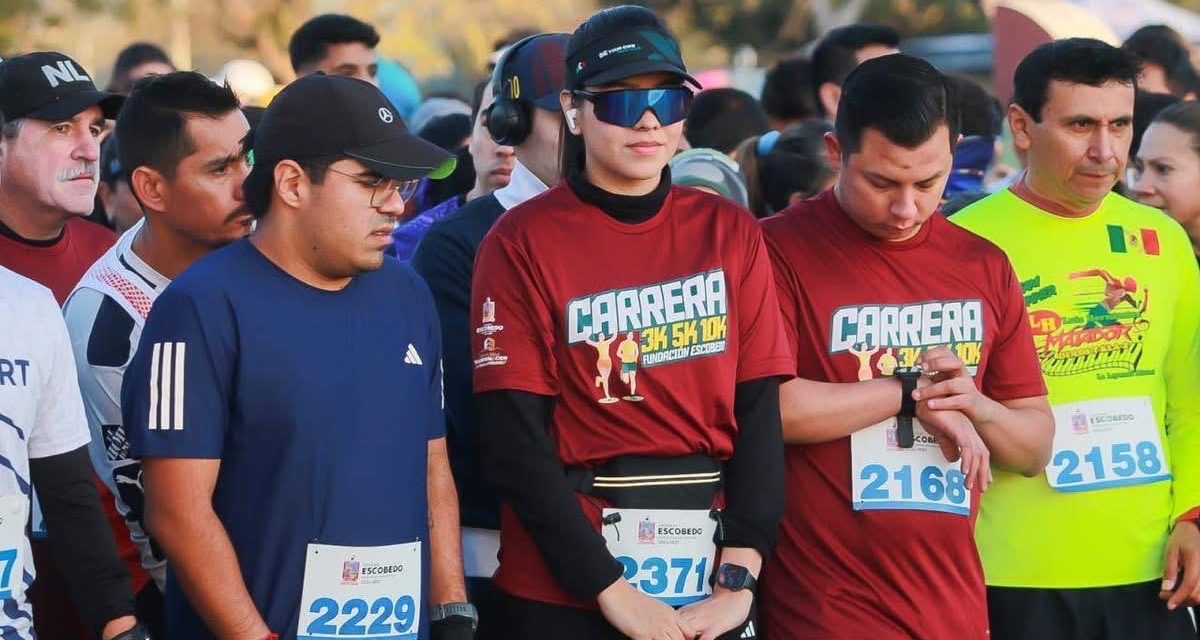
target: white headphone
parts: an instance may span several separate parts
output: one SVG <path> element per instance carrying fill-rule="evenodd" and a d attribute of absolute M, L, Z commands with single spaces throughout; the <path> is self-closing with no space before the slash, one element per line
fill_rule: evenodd
<path fill-rule="evenodd" d="M 569 130 L 573 133 L 578 133 L 578 127 L 577 122 L 578 112 L 578 108 L 572 108 L 566 111 L 566 116 Z"/>

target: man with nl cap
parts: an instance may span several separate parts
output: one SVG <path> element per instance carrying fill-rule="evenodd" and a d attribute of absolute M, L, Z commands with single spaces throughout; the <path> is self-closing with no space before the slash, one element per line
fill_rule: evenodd
<path fill-rule="evenodd" d="M 83 219 L 92 211 L 97 185 L 100 134 L 106 118 L 114 118 L 124 98 L 99 91 L 85 70 L 74 60 L 58 52 L 33 52 L 0 62 L 0 116 L 4 123 L 0 133 L 0 265 L 49 288 L 60 305 L 84 272 L 115 240 L 111 231 Z M 32 571 L 35 565 L 40 578 L 27 596 L 39 614 L 36 624 L 39 637 L 49 640 L 74 640 L 126 613 L 123 603 L 131 597 L 130 577 L 145 582 L 136 550 L 124 535 L 114 549 L 109 527 L 91 530 L 92 509 L 106 507 L 110 527 L 125 527 L 107 491 L 96 483 L 87 456 L 86 435 L 78 450 L 41 460 L 33 460 L 30 466 L 44 510 L 68 509 L 68 522 L 55 528 L 52 523 L 59 513 L 44 514 L 56 533 L 48 540 L 34 539 L 26 566 Z M 62 565 L 62 554 L 51 550 L 77 545 L 91 559 Z M 81 595 L 101 589 L 115 609 L 81 601 Z M 36 481 L 50 463 L 55 486 Z M 101 579 L 83 567 L 111 569 L 109 578 Z M 65 490 L 73 503 L 60 505 L 52 493 Z M 128 569 L 107 566 L 110 560 L 118 560 L 118 550 Z M 35 518 L 35 533 L 42 533 L 41 518 Z M 69 604 L 71 599 L 81 608 L 77 613 Z M 72 567 L 60 572 L 54 564 Z"/>
<path fill-rule="evenodd" d="M 73 59 L 56 52 L 36 52 L 7 59 L 0 64 L 0 108 L 5 122 L 0 141 L 0 264 L 51 288 L 60 305 L 84 271 L 115 241 L 112 232 L 82 220 L 93 210 L 98 178 L 99 138 L 106 119 L 114 119 L 124 100 L 120 96 L 98 91 L 87 73 Z"/>
<path fill-rule="evenodd" d="M 472 390 L 473 357 L 470 350 L 470 288 L 475 255 L 486 233 L 505 211 L 541 193 L 559 181 L 559 135 L 562 118 L 557 96 L 564 87 L 565 51 L 569 35 L 560 33 L 535 34 L 509 47 L 501 57 L 492 77 L 492 102 L 481 106 L 481 116 L 496 143 L 512 146 L 516 159 L 509 184 L 488 195 L 470 201 L 456 212 L 434 223 L 418 246 L 411 264 L 427 281 L 437 304 L 445 355 L 447 437 L 461 503 L 464 564 L 473 602 L 480 608 L 480 617 L 487 621 L 481 631 L 481 639 L 498 626 L 492 623 L 502 612 L 491 578 L 498 565 L 499 531 L 499 506 L 494 490 L 484 474 L 479 454 L 478 417 Z"/>
<path fill-rule="evenodd" d="M 457 502 L 446 453 L 442 415 L 439 333 L 430 292 L 412 271 L 382 254 L 394 225 L 420 176 L 443 177 L 453 170 L 453 156 L 411 135 L 378 88 L 356 79 L 316 74 L 290 84 L 272 101 L 255 132 L 253 167 L 243 189 L 247 208 L 259 220 L 254 234 L 195 261 L 157 298 L 122 388 L 122 412 L 134 455 L 143 458 L 147 524 L 168 557 L 166 625 L 175 640 L 219 638 L 471 638 L 473 619 L 444 613 L 467 611 L 459 548 Z"/>

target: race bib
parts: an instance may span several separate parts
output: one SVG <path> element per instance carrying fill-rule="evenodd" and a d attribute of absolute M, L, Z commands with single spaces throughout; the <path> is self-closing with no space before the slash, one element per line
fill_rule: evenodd
<path fill-rule="evenodd" d="M 24 572 L 25 527 L 27 522 L 29 501 L 24 495 L 10 495 L 0 497 L 0 600 L 16 599 L 24 592 L 23 576 Z"/>
<path fill-rule="evenodd" d="M 415 640 L 418 636 L 422 606 L 421 589 L 421 542 L 377 547 L 355 547 L 308 544 L 297 636 L 298 640 L 312 640 L 338 638 L 364 638 L 382 640 Z"/>
<path fill-rule="evenodd" d="M 1055 429 L 1052 459 L 1045 472 L 1051 488 L 1064 492 L 1088 491 L 1123 486 L 1161 482 L 1171 478 L 1170 469 L 1166 463 L 1160 434 L 1150 398 L 1144 396 L 1078 402 L 1054 407 Z"/>
<path fill-rule="evenodd" d="M 970 516 L 971 496 L 958 462 L 947 462 L 934 437 L 927 432 L 917 420 L 913 419 L 914 447 L 906 449 L 898 447 L 895 417 L 854 433 L 851 437 L 852 506 L 855 511 L 882 510 L 911 510 L 944 512 L 964 516 Z"/>
<path fill-rule="evenodd" d="M 708 510 L 605 509 L 602 514 L 606 520 L 614 513 L 620 513 L 620 522 L 602 527 L 609 552 L 624 566 L 624 578 L 637 590 L 672 606 L 680 606 L 704 599 L 712 593 L 708 575 L 715 569 L 716 548 L 714 538 L 716 523 Z"/>

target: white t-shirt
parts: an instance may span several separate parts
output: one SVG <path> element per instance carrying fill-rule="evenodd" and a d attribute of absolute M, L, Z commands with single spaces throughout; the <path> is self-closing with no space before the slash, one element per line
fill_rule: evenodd
<path fill-rule="evenodd" d="M 153 302 L 170 281 L 150 267 L 133 252 L 131 243 L 145 222 L 140 220 L 89 268 L 65 303 L 64 312 L 78 370 L 78 377 L 91 436 L 89 451 L 94 469 L 113 495 L 117 510 L 125 520 L 130 538 L 138 548 L 142 565 L 155 581 L 160 590 L 165 590 L 166 557 L 147 534 L 144 524 L 144 496 L 141 461 L 131 457 L 122 418 L 120 399 L 125 370 L 137 348 L 146 316 Z"/>
<path fill-rule="evenodd" d="M 28 514 L 31 491 L 29 460 L 64 454 L 87 444 L 90 440 L 76 376 L 75 363 L 61 312 L 49 289 L 0 266 L 0 501 L 10 497 Z M 0 632 L 10 629 L 23 640 L 33 640 L 31 609 L 24 592 L 34 580 L 34 568 L 23 521 L 18 536 L 18 554 L 10 571 L 5 553 L 12 548 L 5 537 L 0 540 L 0 592 L 11 588 L 11 600 L 5 600 L 0 608 Z M 3 578 L 7 575 L 10 579 L 6 585 Z"/>

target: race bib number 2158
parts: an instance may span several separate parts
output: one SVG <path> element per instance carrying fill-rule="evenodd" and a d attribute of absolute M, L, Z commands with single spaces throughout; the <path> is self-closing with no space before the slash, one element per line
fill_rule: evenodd
<path fill-rule="evenodd" d="M 1053 454 L 1046 472 L 1050 487 L 1063 492 L 1088 491 L 1123 486 L 1161 482 L 1171 478 L 1150 397 L 1140 396 L 1079 402 L 1054 406 L 1055 428 Z"/>

